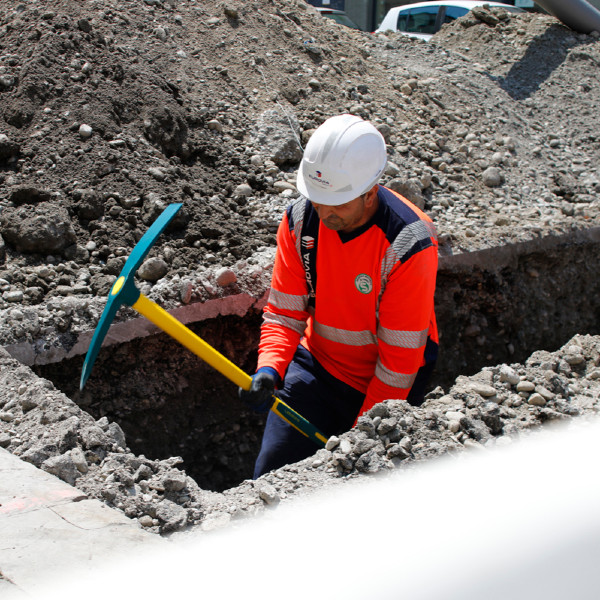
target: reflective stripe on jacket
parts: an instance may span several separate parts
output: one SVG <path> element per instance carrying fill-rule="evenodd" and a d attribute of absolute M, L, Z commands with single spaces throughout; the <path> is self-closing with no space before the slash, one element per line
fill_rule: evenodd
<path fill-rule="evenodd" d="M 314 309 L 308 309 L 309 288 L 307 259 L 302 245 L 311 241 L 301 239 L 302 221 L 314 208 L 304 197 L 291 205 L 283 216 L 277 235 L 277 250 L 269 299 L 264 313 L 258 366 L 273 366 L 282 377 L 300 341 L 332 375 L 366 394 L 363 412 L 376 403 L 389 398 L 406 398 L 419 368 L 436 356 L 424 356 L 426 343 L 437 353 L 438 336 L 434 310 L 434 295 L 437 270 L 437 236 L 431 220 L 407 199 L 379 185 L 377 211 L 369 222 L 351 233 L 335 232 L 319 224 L 317 255 L 316 303 Z"/>

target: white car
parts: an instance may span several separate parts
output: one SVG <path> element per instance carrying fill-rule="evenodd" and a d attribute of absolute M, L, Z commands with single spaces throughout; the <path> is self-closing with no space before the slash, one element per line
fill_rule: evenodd
<path fill-rule="evenodd" d="M 516 7 L 499 2 L 473 1 L 428 1 L 394 7 L 389 10 L 375 33 L 382 33 L 390 30 L 409 36 L 429 40 L 445 24 L 465 15 L 474 7 L 487 5 L 502 8 L 514 13 L 522 13 L 526 11 Z"/>

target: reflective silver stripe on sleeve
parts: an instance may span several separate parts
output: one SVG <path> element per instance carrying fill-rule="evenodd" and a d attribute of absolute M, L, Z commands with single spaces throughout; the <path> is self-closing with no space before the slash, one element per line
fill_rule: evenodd
<path fill-rule="evenodd" d="M 315 321 L 313 325 L 315 332 L 322 337 L 330 341 L 352 346 L 363 346 L 373 344 L 377 344 L 377 338 L 370 330 L 360 331 L 355 331 L 340 329 L 324 325 Z"/>
<path fill-rule="evenodd" d="M 301 234 L 304 216 L 305 207 L 306 203 L 306 199 L 302 196 L 292 205 L 292 217 L 294 225 L 294 231 L 296 239 L 296 248 L 301 261 L 302 260 L 301 241 Z"/>
<path fill-rule="evenodd" d="M 392 246 L 399 260 L 403 260 L 404 257 L 417 242 L 422 240 L 431 238 L 431 234 L 430 229 L 426 226 L 424 221 L 420 220 L 412 223 L 403 229 L 396 238 L 392 244 Z"/>
<path fill-rule="evenodd" d="M 389 345 L 402 348 L 413 349 L 422 348 L 425 344 L 427 339 L 428 329 L 420 331 L 404 331 L 388 329 L 380 326 L 378 329 L 378 338 Z"/>
<path fill-rule="evenodd" d="M 268 302 L 273 306 L 283 310 L 300 311 L 305 311 L 308 303 L 308 295 L 294 295 L 285 293 L 271 288 Z"/>
<path fill-rule="evenodd" d="M 398 258 L 395 253 L 393 246 L 389 246 L 386 251 L 382 260 L 381 265 L 381 290 L 380 294 L 382 294 L 385 289 L 389 275 L 392 269 L 397 262 Z"/>
<path fill-rule="evenodd" d="M 407 374 L 395 372 L 387 368 L 378 359 L 375 370 L 375 376 L 384 383 L 392 387 L 403 389 L 410 389 L 416 376 L 416 373 L 411 374 Z"/>
<path fill-rule="evenodd" d="M 437 240 L 437 233 L 433 224 L 426 221 L 419 220 L 405 227 L 398 235 L 386 251 L 381 264 L 381 273 L 382 291 L 384 290 L 389 274 L 396 263 L 403 260 L 405 256 L 415 244 L 419 241 L 432 238 Z"/>
<path fill-rule="evenodd" d="M 281 315 L 273 313 L 266 312 L 263 316 L 264 323 L 280 325 L 289 329 L 296 332 L 301 335 L 305 333 L 304 332 L 306 327 L 306 322 L 302 320 L 295 319 Z"/>

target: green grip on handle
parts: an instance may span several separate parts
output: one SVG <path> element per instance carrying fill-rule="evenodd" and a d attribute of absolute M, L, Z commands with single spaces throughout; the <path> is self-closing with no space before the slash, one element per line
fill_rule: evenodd
<path fill-rule="evenodd" d="M 280 399 L 275 396 L 275 402 L 271 408 L 272 411 L 318 445 L 324 447 L 328 439 L 313 425 L 296 412 Z"/>

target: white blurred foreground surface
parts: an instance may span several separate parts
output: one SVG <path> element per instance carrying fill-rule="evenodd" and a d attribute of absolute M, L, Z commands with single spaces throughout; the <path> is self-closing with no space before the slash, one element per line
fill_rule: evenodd
<path fill-rule="evenodd" d="M 600 454 L 600 422 L 575 422 L 570 425 L 546 429 L 508 447 L 467 451 L 459 458 L 447 458 L 417 465 L 414 469 L 335 488 L 300 501 L 284 504 L 264 515 L 228 529 L 179 539 L 162 551 L 150 550 L 143 555 L 119 557 L 98 566 L 97 571 L 50 582 L 44 592 L 31 598 L 55 599 L 162 598 L 183 594 L 196 598 L 291 599 L 313 597 L 354 599 L 405 598 L 411 600 L 600 599 L 600 478 L 597 473 Z"/>

